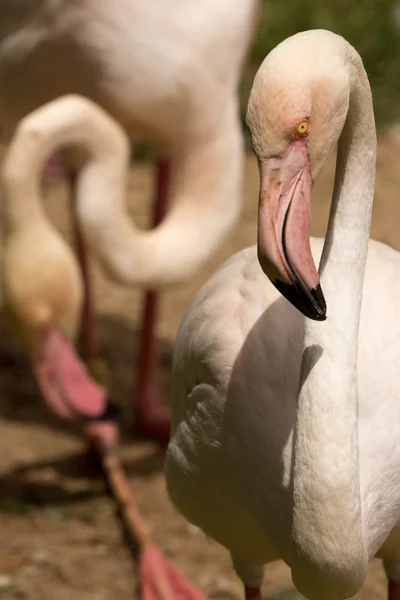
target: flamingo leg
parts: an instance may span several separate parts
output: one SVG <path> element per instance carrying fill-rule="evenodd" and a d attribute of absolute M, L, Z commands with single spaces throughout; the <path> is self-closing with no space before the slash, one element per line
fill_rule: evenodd
<path fill-rule="evenodd" d="M 88 257 L 76 215 L 76 192 L 77 172 L 73 167 L 68 167 L 67 176 L 69 187 L 70 201 L 75 241 L 77 256 L 81 271 L 84 290 L 83 308 L 81 329 L 84 354 L 86 361 L 90 362 L 99 359 L 100 351 L 100 346 L 94 318 L 93 307 L 93 297 Z"/>
<path fill-rule="evenodd" d="M 262 599 L 261 588 L 259 587 L 254 587 L 245 585 L 245 600 L 260 600 Z"/>
<path fill-rule="evenodd" d="M 56 328 L 44 331 L 32 361 L 36 378 L 45 400 L 53 411 L 63 419 L 79 421 L 91 446 L 99 459 L 112 494 L 119 506 L 130 538 L 138 550 L 141 588 L 141 598 L 148 600 L 171 600 L 182 597 L 192 600 L 207 600 L 162 554 L 148 539 L 144 523 L 134 501 L 134 497 L 118 456 L 115 451 L 118 439 L 118 408 L 107 396 L 98 373 L 89 373 L 71 343 Z M 162 440 L 168 439 L 169 427 L 169 412 L 157 403 L 152 382 L 157 352 L 154 330 L 156 320 L 158 296 L 153 292 L 147 292 L 144 305 L 144 315 L 140 347 L 137 404 L 135 408 L 136 422 L 142 432 Z M 99 356 L 99 344 L 94 326 L 91 289 L 87 257 L 76 217 L 76 173 L 72 170 L 67 173 L 70 186 L 74 228 L 78 256 L 84 282 L 85 300 L 83 315 L 83 341 L 89 366 Z M 159 164 L 157 182 L 157 192 L 153 218 L 155 226 L 162 220 L 166 204 L 166 191 L 169 175 L 169 163 L 165 161 Z M 54 178 L 48 168 L 48 181 Z M 254 594 L 249 600 L 258 600 Z"/>
<path fill-rule="evenodd" d="M 163 443 L 169 442 L 170 416 L 167 407 L 159 402 L 154 380 L 157 356 L 157 345 L 155 330 L 159 300 L 159 294 L 153 291 L 147 291 L 144 298 L 142 325 L 139 342 L 139 354 L 137 368 L 137 381 L 133 401 L 133 415 L 135 429 L 141 434 Z M 155 228 L 162 220 L 166 212 L 171 172 L 171 165 L 169 160 L 160 160 L 157 169 L 155 201 L 153 207 L 152 224 Z"/>
<path fill-rule="evenodd" d="M 159 300 L 159 294 L 149 289 L 145 294 L 142 312 L 143 316 L 139 342 L 139 354 L 137 366 L 137 379 L 133 402 L 134 406 L 133 413 L 135 429 L 141 434 L 163 443 L 168 442 L 170 427 L 170 416 L 167 407 L 159 402 L 154 381 L 157 357 L 157 343 L 155 333 Z M 100 346 L 94 320 L 93 307 L 93 295 L 87 254 L 82 236 L 76 216 L 76 187 L 77 173 L 74 168 L 69 167 L 66 174 L 68 180 L 76 250 L 81 270 L 84 289 L 84 302 L 81 328 L 84 356 L 91 371 L 104 370 L 100 356 Z M 159 160 L 157 168 L 155 198 L 153 206 L 152 226 L 156 227 L 162 220 L 166 212 L 171 171 L 170 160 Z"/>
<path fill-rule="evenodd" d="M 71 345 L 56 328 L 50 328 L 43 332 L 42 338 L 34 357 L 34 367 L 36 378 L 45 400 L 53 412 L 62 418 L 86 423 L 85 432 L 91 444 L 92 438 L 100 439 L 104 447 L 113 446 L 117 437 L 119 409 L 106 397 L 95 382 L 106 388 L 108 387 L 107 364 L 100 358 L 100 346 L 94 320 L 92 290 L 88 258 L 76 213 L 76 200 L 77 171 L 72 167 L 66 167 L 61 155 L 55 153 L 47 162 L 43 175 L 43 181 L 48 183 L 66 178 L 69 186 L 69 191 L 73 230 L 77 254 L 82 276 L 84 291 L 81 331 L 85 364 Z"/>
<path fill-rule="evenodd" d="M 387 576 L 388 582 L 388 600 L 400 600 L 400 563 L 394 562 L 388 560 L 384 560 L 383 563 L 385 571 Z"/>
<path fill-rule="evenodd" d="M 388 582 L 388 600 L 400 600 L 400 581 L 390 580 Z"/>

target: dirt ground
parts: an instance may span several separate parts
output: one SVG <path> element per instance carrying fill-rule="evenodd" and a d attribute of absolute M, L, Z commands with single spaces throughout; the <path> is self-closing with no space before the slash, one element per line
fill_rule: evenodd
<path fill-rule="evenodd" d="M 31 600 L 65 600 L 71 597 L 81 600 L 127 600 L 136 597 L 136 568 L 125 544 L 113 504 L 106 494 L 102 481 L 85 454 L 85 447 L 77 430 L 53 418 L 42 405 L 24 356 L 15 340 L 2 326 L 0 344 L 0 528 L 0 596 L 5 599 L 20 598 Z M 122 454 L 139 507 L 146 518 L 150 536 L 170 560 L 208 595 L 221 598 L 241 598 L 241 586 L 231 567 L 228 553 L 177 514 L 168 500 L 163 475 L 163 452 L 155 444 L 136 440 L 126 434 L 123 441 Z M 132 367 L 135 359 L 141 300 L 140 291 L 123 289 L 106 280 L 97 266 L 93 265 L 97 308 L 104 351 L 111 365 L 114 395 L 125 403 L 129 412 L 135 373 Z M 172 345 L 179 322 L 191 296 L 228 255 L 255 242 L 258 175 L 254 157 L 248 156 L 246 163 L 245 199 L 242 218 L 234 233 L 202 273 L 191 281 L 163 294 L 158 328 L 161 356 L 157 377 L 163 397 L 168 398 Z M 385 133 L 379 141 L 377 184 L 372 233 L 373 237 L 400 249 L 400 238 L 397 233 L 400 220 L 400 172 L 398 160 L 400 141 Z M 145 227 L 152 190 L 152 169 L 146 165 L 132 168 L 129 195 L 129 206 L 136 221 Z M 334 164 L 332 160 L 316 185 L 313 201 L 313 235 L 323 235 L 326 225 Z M 46 188 L 46 205 L 55 222 L 70 237 L 70 222 L 64 186 L 56 184 Z M 292 587 L 289 569 L 280 562 L 266 568 L 264 594 L 269 597 Z M 376 561 L 372 564 L 367 584 L 358 598 L 379 600 L 385 597 L 386 582 L 380 563 Z"/>

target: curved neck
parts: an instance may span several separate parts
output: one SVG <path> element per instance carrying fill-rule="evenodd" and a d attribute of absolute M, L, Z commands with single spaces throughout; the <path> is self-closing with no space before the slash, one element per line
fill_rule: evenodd
<path fill-rule="evenodd" d="M 123 207 L 124 199 L 118 186 L 107 180 L 108 176 L 102 165 L 92 162 L 87 164 L 81 172 L 78 185 L 78 212 L 86 240 L 111 276 L 123 284 L 137 284 L 153 287 L 180 282 L 194 274 L 206 261 L 219 246 L 233 227 L 239 215 L 243 166 L 243 143 L 236 105 L 228 108 L 226 120 L 209 137 L 192 139 L 180 147 L 174 158 L 174 185 L 170 210 L 161 224 L 151 231 L 142 231 L 133 224 Z"/>
<path fill-rule="evenodd" d="M 46 159 L 61 146 L 70 145 L 82 147 L 88 155 L 79 170 L 77 197 L 78 218 L 86 241 L 103 266 L 114 279 L 125 284 L 138 284 L 152 287 L 179 282 L 194 274 L 220 245 L 235 223 L 239 214 L 243 168 L 243 143 L 236 100 L 226 107 L 225 117 L 208 137 L 196 137 L 180 147 L 175 166 L 176 170 L 175 190 L 171 209 L 160 226 L 149 232 L 141 231 L 130 218 L 125 205 L 129 154 L 128 141 L 119 125 L 99 107 L 80 96 L 65 96 L 38 109 L 22 120 L 11 143 L 3 169 L 3 177 L 6 196 L 13 199 L 8 204 L 8 215 L 11 226 L 19 227 L 48 222 L 40 197 L 40 176 Z"/>
<path fill-rule="evenodd" d="M 4 199 L 4 221 L 6 232 L 11 233 L 29 227 L 40 225 L 51 225 L 43 207 L 40 186 L 40 178 L 42 170 L 42 164 L 38 164 L 36 152 L 27 145 L 23 152 L 19 152 L 23 147 L 23 139 L 17 143 L 18 133 L 8 147 L 1 169 L 2 185 L 2 191 Z"/>
<path fill-rule="evenodd" d="M 294 459 L 293 580 L 309 598 L 332 598 L 353 596 L 363 584 L 367 572 L 368 555 L 363 536 L 358 453 L 358 412 L 357 367 L 358 337 L 363 281 L 367 255 L 374 187 L 376 151 L 376 135 L 370 87 L 360 57 L 348 46 L 351 88 L 348 115 L 339 143 L 336 176 L 328 229 L 320 265 L 321 283 L 327 301 L 328 317 L 326 322 L 319 323 L 306 319 L 298 405 Z"/>
<path fill-rule="evenodd" d="M 60 147 L 72 145 L 82 147 L 90 156 L 90 163 L 96 164 L 104 172 L 103 181 L 106 188 L 116 186 L 120 192 L 126 177 L 129 151 L 127 139 L 119 126 L 98 107 L 82 97 L 76 96 L 65 96 L 42 107 L 31 113 L 20 122 L 10 143 L 2 167 L 2 181 L 5 194 L 8 225 L 12 230 L 42 224 L 51 224 L 43 207 L 40 186 L 41 176 L 46 160 Z"/>

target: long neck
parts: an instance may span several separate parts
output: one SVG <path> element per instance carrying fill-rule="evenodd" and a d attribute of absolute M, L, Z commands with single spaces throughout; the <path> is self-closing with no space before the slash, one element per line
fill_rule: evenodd
<path fill-rule="evenodd" d="M 310 598 L 346 598 L 354 595 L 363 584 L 367 572 L 368 556 L 363 534 L 358 448 L 358 411 L 357 366 L 358 334 L 363 282 L 368 245 L 374 188 L 376 150 L 376 136 L 370 88 L 362 63 L 358 56 L 349 48 L 350 80 L 351 87 L 348 116 L 339 142 L 336 178 L 328 229 L 320 265 L 321 283 L 327 301 L 328 317 L 325 323 L 317 323 L 306 319 L 298 405 L 293 474 L 294 496 L 293 538 L 294 550 L 292 577 L 298 588 Z"/>
<path fill-rule="evenodd" d="M 180 282 L 198 270 L 219 246 L 228 234 L 236 221 L 239 213 L 243 165 L 242 137 L 235 105 L 228 113 L 227 118 L 210 137 L 191 140 L 179 148 L 173 168 L 176 175 L 170 210 L 161 225 L 153 230 L 145 232 L 137 228 L 128 216 L 124 207 L 124 199 L 116 182 L 112 183 L 102 164 L 88 163 L 81 173 L 78 190 L 79 196 L 78 211 L 86 240 L 111 276 L 124 284 L 139 284 L 151 287 Z"/>
<path fill-rule="evenodd" d="M 18 227 L 35 223 L 45 223 L 47 218 L 42 205 L 39 185 L 41 172 L 46 159 L 60 146 L 77 145 L 84 148 L 88 156 L 80 169 L 78 181 L 78 216 L 86 241 L 111 276 L 121 283 L 145 285 L 149 287 L 179 282 L 190 276 L 205 263 L 233 227 L 239 213 L 243 164 L 243 144 L 236 104 L 228 108 L 225 119 L 210 138 L 198 138 L 182 149 L 176 165 L 177 176 L 171 211 L 160 226 L 149 232 L 141 231 L 130 218 L 125 205 L 129 150 L 127 141 L 118 125 L 99 108 L 76 96 L 71 96 L 40 108 L 22 121 L 12 142 L 3 171 L 6 196 L 13 200 L 8 203 L 8 215 L 11 226 Z"/>
<path fill-rule="evenodd" d="M 32 161 L 30 149 L 26 148 L 26 152 L 19 153 L 20 144 L 16 146 L 14 138 L 8 150 L 2 166 L 2 193 L 4 204 L 3 223 L 6 235 L 19 231 L 26 227 L 42 226 L 52 228 L 50 222 L 44 209 L 39 182 L 42 169 L 42 165 L 36 165 L 36 161 Z"/>
<path fill-rule="evenodd" d="M 127 170 L 128 158 L 128 143 L 118 125 L 100 110 L 81 96 L 68 96 L 48 104 L 31 113 L 20 122 L 8 147 L 5 159 L 2 166 L 2 182 L 5 195 L 8 226 L 12 231 L 41 224 L 52 227 L 43 206 L 40 187 L 41 174 L 46 161 L 53 152 L 63 146 L 72 145 L 81 147 L 90 154 L 90 161 L 104 167 L 106 183 L 110 181 L 120 189 Z"/>

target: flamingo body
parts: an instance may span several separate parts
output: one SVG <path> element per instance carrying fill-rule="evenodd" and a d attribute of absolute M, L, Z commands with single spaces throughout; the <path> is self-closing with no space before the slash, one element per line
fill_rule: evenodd
<path fill-rule="evenodd" d="M 174 503 L 188 519 L 229 549 L 239 570 L 268 563 L 281 557 L 290 565 L 292 516 L 291 463 L 304 325 L 304 317 L 280 295 L 261 270 L 257 257 L 257 248 L 253 246 L 233 255 L 196 294 L 182 322 L 175 344 L 172 436 L 166 460 L 166 473 L 169 493 Z M 370 559 L 376 555 L 393 562 L 400 562 L 400 527 L 398 503 L 400 449 L 396 439 L 400 418 L 400 393 L 397 383 L 399 364 L 398 342 L 400 334 L 400 254 L 385 244 L 370 241 L 361 317 L 358 372 L 360 474 L 364 524 Z M 324 239 L 314 238 L 312 242 L 313 256 L 318 263 Z"/>
<path fill-rule="evenodd" d="M 239 216 L 243 167 L 243 140 L 240 122 L 237 90 L 241 70 L 254 28 L 259 0 L 234 0 L 191 2 L 168 0 L 162 3 L 131 0 L 119 0 L 103 3 L 92 0 L 1 0 L 0 5 L 0 124 L 6 136 L 10 138 L 19 121 L 32 111 L 66 94 L 77 94 L 91 99 L 114 117 L 131 136 L 159 146 L 173 160 L 175 177 L 170 211 L 162 223 L 153 223 L 155 231 L 143 232 L 134 227 L 127 215 L 117 216 L 122 207 L 114 198 L 108 198 L 108 208 L 115 217 L 111 220 L 107 209 L 105 221 L 96 217 L 84 234 L 85 239 L 108 273 L 119 283 L 142 286 L 152 290 L 188 279 L 203 266 L 231 231 Z M 163 441 L 168 437 L 169 416 L 159 404 L 149 376 L 153 369 L 155 353 L 154 337 L 155 303 L 147 297 L 145 309 L 140 366 L 145 365 L 138 376 L 135 421 L 140 430 Z M 80 231 L 77 227 L 77 243 L 83 275 L 85 299 L 83 327 L 87 355 L 93 358 L 98 351 L 93 325 L 89 277 Z M 82 168 L 82 155 L 73 153 L 67 160 Z M 157 194 L 158 212 L 165 204 L 166 192 Z M 109 230 L 109 224 L 118 222 L 116 235 Z M 101 210 L 101 202 L 96 202 L 92 214 Z M 75 192 L 75 179 L 69 170 L 72 187 Z"/>
<path fill-rule="evenodd" d="M 183 3 L 177 0 L 169 0 L 161 5 L 151 2 L 124 0 L 104 4 L 91 0 L 76 3 L 65 0 L 36 2 L 32 0 L 2 1 L 0 11 L 0 120 L 13 126 L 30 111 L 61 95 L 72 93 L 87 96 L 102 106 L 130 132 L 143 132 L 151 138 L 179 144 L 188 136 L 202 135 L 218 124 L 224 111 L 235 97 L 242 64 L 251 38 L 255 20 L 257 1 L 224 0 L 216 4 L 211 0 Z"/>
<path fill-rule="evenodd" d="M 170 212 L 155 232 L 144 233 L 130 226 L 130 219 L 126 219 L 117 241 L 106 236 L 102 222 L 97 229 L 92 223 L 90 235 L 84 237 L 107 271 L 120 283 L 145 286 L 152 289 L 182 281 L 200 269 L 230 232 L 240 213 L 243 166 L 243 139 L 240 121 L 237 89 L 241 71 L 254 29 L 258 1 L 223 0 L 217 4 L 210 0 L 201 3 L 172 0 L 162 3 L 123 0 L 102 4 L 92 0 L 73 2 L 62 0 L 2 0 L 0 7 L 0 124 L 9 138 L 18 122 L 29 113 L 52 100 L 67 94 L 77 94 L 91 99 L 118 121 L 131 137 L 140 138 L 162 147 L 173 161 L 175 175 Z M 82 166 L 82 155 L 74 156 L 73 161 Z"/>

